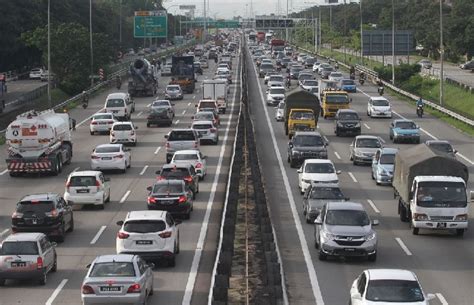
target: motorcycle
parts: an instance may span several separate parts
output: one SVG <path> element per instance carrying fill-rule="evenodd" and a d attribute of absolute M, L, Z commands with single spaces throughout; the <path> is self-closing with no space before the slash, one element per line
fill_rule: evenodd
<path fill-rule="evenodd" d="M 83 99 L 82 105 L 83 109 L 86 109 L 88 106 L 88 96 L 85 95 L 84 94 Z"/>
<path fill-rule="evenodd" d="M 355 72 L 352 72 L 350 75 L 350 79 L 353 80 L 355 80 Z"/>
<path fill-rule="evenodd" d="M 119 79 L 117 80 L 116 81 L 116 86 L 117 90 L 120 90 L 122 83 L 120 79 Z"/>
<path fill-rule="evenodd" d="M 290 88 L 291 84 L 291 79 L 287 78 L 286 83 L 286 87 L 289 88 Z"/>
<path fill-rule="evenodd" d="M 383 86 L 379 86 L 378 89 L 379 96 L 380 94 L 382 96 L 384 92 L 384 87 Z"/>
<path fill-rule="evenodd" d="M 417 111 L 417 116 L 420 118 L 422 118 L 424 111 L 423 107 L 422 105 L 418 105 L 417 108 L 416 113 Z"/>
<path fill-rule="evenodd" d="M 359 78 L 359 81 L 360 85 L 363 85 L 365 81 L 365 79 L 363 78 Z"/>

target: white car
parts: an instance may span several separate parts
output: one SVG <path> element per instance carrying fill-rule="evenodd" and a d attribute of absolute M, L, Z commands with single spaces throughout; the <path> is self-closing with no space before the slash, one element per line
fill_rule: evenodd
<path fill-rule="evenodd" d="M 281 101 L 275 109 L 276 109 L 275 116 L 276 121 L 283 121 L 284 119 L 284 114 L 285 102 L 283 101 Z"/>
<path fill-rule="evenodd" d="M 29 78 L 32 79 L 41 79 L 41 74 L 44 72 L 42 68 L 35 68 L 31 70 L 29 74 Z"/>
<path fill-rule="evenodd" d="M 313 79 L 306 79 L 308 80 L 303 80 L 301 84 L 301 88 L 307 91 L 313 92 L 315 89 L 317 92 L 318 88 L 318 81 Z"/>
<path fill-rule="evenodd" d="M 110 133 L 110 143 L 113 144 L 118 143 L 131 144 L 136 147 L 137 141 L 137 136 L 136 131 L 137 127 L 131 122 L 115 122 L 112 126 Z"/>
<path fill-rule="evenodd" d="M 342 73 L 340 72 L 331 72 L 328 77 L 328 80 L 337 82 L 339 83 L 344 77 Z"/>
<path fill-rule="evenodd" d="M 285 88 L 283 87 L 272 87 L 267 90 L 267 105 L 278 105 L 280 102 L 285 100 Z"/>
<path fill-rule="evenodd" d="M 197 175 L 202 181 L 207 173 L 207 156 L 205 156 L 198 150 L 180 150 L 175 153 L 170 163 L 172 164 L 181 163 L 191 163 L 194 167 Z"/>
<path fill-rule="evenodd" d="M 111 113 L 97 113 L 92 116 L 90 123 L 90 134 L 93 135 L 96 133 L 109 133 L 114 123 L 118 122 L 117 118 Z"/>
<path fill-rule="evenodd" d="M 67 178 L 65 190 L 63 198 L 70 204 L 90 204 L 98 206 L 102 210 L 105 203 L 110 201 L 110 179 L 105 177 L 101 171 L 87 170 L 89 171 L 76 171 L 71 173 Z"/>
<path fill-rule="evenodd" d="M 171 76 L 172 74 L 172 65 L 170 64 L 165 64 L 161 69 L 161 76 Z"/>
<path fill-rule="evenodd" d="M 146 260 L 156 260 L 163 259 L 167 260 L 169 265 L 175 267 L 175 255 L 179 253 L 179 231 L 177 226 L 180 222 L 174 220 L 170 213 L 166 211 L 156 210 L 145 210 L 141 211 L 133 211 L 128 213 L 124 221 L 118 221 L 117 224 L 121 227 L 116 238 L 116 250 L 117 254 L 136 254 Z"/>
<path fill-rule="evenodd" d="M 132 114 L 135 110 L 135 104 L 129 93 L 119 92 L 117 93 L 113 93 L 108 95 L 105 102 L 104 109 L 106 113 L 112 113 L 115 117 L 120 118 L 125 120 L 129 120 Z"/>
<path fill-rule="evenodd" d="M 281 75 L 270 75 L 267 84 L 268 87 L 272 87 L 277 86 L 284 87 L 284 77 Z"/>
<path fill-rule="evenodd" d="M 367 111 L 367 115 L 371 117 L 379 117 L 392 118 L 392 115 L 391 106 L 388 100 L 384 97 L 380 96 L 375 96 L 377 97 L 370 97 L 368 104 Z"/>
<path fill-rule="evenodd" d="M 301 167 L 297 170 L 298 176 L 298 185 L 302 195 L 306 190 L 312 183 L 316 183 L 339 184 L 338 174 L 342 171 L 336 171 L 334 164 L 331 160 L 323 159 L 306 159 Z"/>
<path fill-rule="evenodd" d="M 118 169 L 125 173 L 127 168 L 130 168 L 131 164 L 131 158 L 130 149 L 126 148 L 121 144 L 101 144 L 96 147 L 91 154 L 91 170 L 111 170 Z"/>
<path fill-rule="evenodd" d="M 436 296 L 432 294 L 425 295 L 417 277 L 412 271 L 399 269 L 369 269 L 362 272 L 359 276 L 353 283 L 350 290 L 350 304 L 355 305 L 397 304 L 410 305 L 429 305 L 431 300 Z"/>
<path fill-rule="evenodd" d="M 266 73 L 265 72 L 264 80 L 264 84 L 267 84 L 267 86 L 270 79 L 271 76 L 274 76 L 279 75 L 278 72 L 274 71 Z"/>
<path fill-rule="evenodd" d="M 318 72 L 318 69 L 321 63 L 322 62 L 316 62 L 313 64 L 312 71 L 314 72 Z"/>

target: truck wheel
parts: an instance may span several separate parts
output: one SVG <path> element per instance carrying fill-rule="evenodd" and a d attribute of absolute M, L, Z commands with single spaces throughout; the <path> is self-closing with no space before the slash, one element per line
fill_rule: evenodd
<path fill-rule="evenodd" d="M 399 216 L 401 221 L 403 222 L 407 222 L 407 212 L 405 208 L 401 202 L 399 200 Z"/>
<path fill-rule="evenodd" d="M 290 160 L 290 167 L 292 168 L 296 168 L 297 166 L 296 162 L 294 160 Z"/>
<path fill-rule="evenodd" d="M 55 161 L 54 160 L 52 165 L 53 167 L 52 174 L 53 176 L 57 176 L 60 173 L 59 162 L 58 163 L 59 159 L 57 157 Z"/>
<path fill-rule="evenodd" d="M 464 235 L 465 229 L 456 229 L 456 235 L 462 237 Z"/>

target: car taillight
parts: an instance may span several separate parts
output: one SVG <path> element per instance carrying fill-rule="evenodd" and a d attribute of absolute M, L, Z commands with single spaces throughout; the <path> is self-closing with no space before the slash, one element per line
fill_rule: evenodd
<path fill-rule="evenodd" d="M 90 125 L 97 125 L 99 123 L 95 121 L 94 121 L 90 123 L 92 124 Z"/>
<path fill-rule="evenodd" d="M 183 178 L 185 179 L 184 180 L 189 183 L 193 181 L 193 180 L 192 176 L 187 176 Z"/>
<path fill-rule="evenodd" d="M 105 122 L 108 124 L 113 124 L 115 122 L 112 120 L 110 121 Z"/>
<path fill-rule="evenodd" d="M 95 185 L 98 189 L 100 186 L 100 181 L 96 180 Z"/>
<path fill-rule="evenodd" d="M 15 212 L 12 214 L 12 218 L 22 218 L 23 217 L 23 213 Z"/>
<path fill-rule="evenodd" d="M 165 177 L 160 175 L 160 176 L 157 177 L 158 182 L 159 181 L 167 179 Z"/>
<path fill-rule="evenodd" d="M 95 155 L 91 155 L 91 159 L 100 159 L 100 157 Z"/>
<path fill-rule="evenodd" d="M 172 234 L 172 232 L 170 231 L 166 231 L 159 233 L 159 236 L 162 238 L 170 238 Z"/>
<path fill-rule="evenodd" d="M 128 109 L 126 107 L 124 112 L 125 112 L 126 115 L 128 113 Z"/>
<path fill-rule="evenodd" d="M 128 288 L 127 293 L 139 293 L 141 292 L 141 288 L 140 284 L 137 283 L 132 285 Z"/>
<path fill-rule="evenodd" d="M 187 200 L 186 196 L 183 195 L 179 197 L 178 203 L 185 203 Z"/>
<path fill-rule="evenodd" d="M 195 166 L 195 168 L 202 168 L 202 163 L 197 163 Z"/>
<path fill-rule="evenodd" d="M 211 133 L 215 133 L 217 130 L 218 129 L 212 128 L 210 130 Z"/>
<path fill-rule="evenodd" d="M 71 186 L 71 182 L 70 181 L 66 183 L 66 189 L 67 187 L 68 191 Z"/>
<path fill-rule="evenodd" d="M 115 157 L 113 158 L 122 159 L 124 156 L 120 154 L 120 155 L 113 156 Z"/>
<path fill-rule="evenodd" d="M 168 143 L 167 141 L 165 145 L 166 149 L 169 149 L 170 147 L 169 141 Z"/>
<path fill-rule="evenodd" d="M 54 209 L 49 212 L 47 212 L 44 214 L 48 217 L 56 217 L 60 214 L 59 213 L 57 209 Z"/>
<path fill-rule="evenodd" d="M 193 146 L 195 147 L 193 148 L 197 148 L 198 147 L 198 143 L 199 142 L 195 141 Z"/>
<path fill-rule="evenodd" d="M 82 294 L 93 294 L 94 292 L 93 288 L 91 286 L 87 285 L 83 285 L 82 288 Z"/>
<path fill-rule="evenodd" d="M 133 131 L 132 130 L 130 134 L 132 135 L 135 135 L 135 132 Z"/>
<path fill-rule="evenodd" d="M 37 269 L 42 269 L 43 267 L 43 261 L 42 257 L 38 257 L 37 260 Z"/>
<path fill-rule="evenodd" d="M 154 204 L 156 203 L 156 199 L 153 197 L 151 196 L 150 195 L 147 199 L 148 204 Z"/>
<path fill-rule="evenodd" d="M 117 237 L 120 239 L 127 239 L 129 236 L 130 235 L 124 232 L 118 232 Z"/>

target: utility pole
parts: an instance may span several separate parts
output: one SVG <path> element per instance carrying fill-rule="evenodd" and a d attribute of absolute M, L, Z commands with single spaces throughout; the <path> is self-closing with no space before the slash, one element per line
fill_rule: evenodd
<path fill-rule="evenodd" d="M 395 66 L 396 62 L 395 51 L 395 13 L 394 0 L 392 0 L 392 84 L 395 85 Z"/>
<path fill-rule="evenodd" d="M 48 54 L 47 58 L 48 62 L 48 76 L 47 74 L 48 80 L 47 78 L 48 84 L 47 88 L 48 102 L 48 108 L 52 108 L 51 91 L 51 64 L 51 47 L 50 22 L 50 0 L 48 0 L 48 13 L 47 17 L 48 21 L 48 44 L 47 46 L 48 50 Z"/>
<path fill-rule="evenodd" d="M 361 46 L 360 55 L 360 61 L 362 65 L 364 64 L 363 61 L 363 26 L 362 9 L 362 0 L 360 0 L 360 39 L 361 43 L 360 48 Z"/>
<path fill-rule="evenodd" d="M 207 12 L 206 0 L 204 0 L 204 10 L 203 14 L 204 19 L 204 23 L 202 37 L 202 42 L 204 43 L 206 39 L 207 25 L 207 19 L 206 10 Z"/>
<path fill-rule="evenodd" d="M 90 20 L 89 24 L 90 28 L 90 66 L 91 84 L 91 88 L 94 84 L 93 63 L 93 41 L 92 36 L 93 38 L 92 31 L 92 0 L 89 0 L 90 7 L 89 12 L 89 16 Z"/>
<path fill-rule="evenodd" d="M 443 105 L 444 93 L 444 52 L 443 31 L 443 1 L 441 0 L 439 1 L 440 7 L 440 96 L 439 98 L 441 107 Z"/>
<path fill-rule="evenodd" d="M 347 32 L 347 17 L 346 4 L 346 0 L 344 0 L 344 6 L 343 10 L 344 20 L 344 30 L 343 37 L 344 45 L 343 43 L 344 51 L 344 62 L 347 63 L 347 55 L 346 48 L 347 36 L 346 38 Z"/>
<path fill-rule="evenodd" d="M 286 19 L 288 19 L 289 15 L 289 0 L 287 0 L 286 3 Z M 285 40 L 288 41 L 288 28 L 286 23 L 288 22 L 286 20 L 285 23 L 286 36 Z"/>
<path fill-rule="evenodd" d="M 119 9 L 119 38 L 119 42 L 120 50 L 122 47 L 122 0 L 120 0 Z"/>

